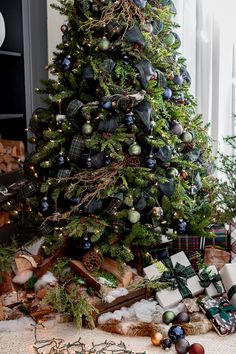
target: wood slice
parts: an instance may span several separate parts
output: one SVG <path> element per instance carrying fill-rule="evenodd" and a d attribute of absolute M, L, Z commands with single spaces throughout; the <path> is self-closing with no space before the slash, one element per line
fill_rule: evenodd
<path fill-rule="evenodd" d="M 3 306 L 1 299 L 0 300 L 0 321 L 4 320 Z"/>
<path fill-rule="evenodd" d="M 99 291 L 101 287 L 101 285 L 87 270 L 80 261 L 72 260 L 69 263 L 70 266 L 74 272 L 78 274 L 85 280 L 88 285 L 92 286 L 95 290 Z"/>
<path fill-rule="evenodd" d="M 103 263 L 102 261 L 101 269 L 102 269 L 114 275 L 124 287 L 127 287 L 130 283 L 132 279 L 132 273 L 126 265 L 123 270 L 121 267 L 119 263 L 117 261 L 109 259 L 110 258 L 104 258 Z"/>

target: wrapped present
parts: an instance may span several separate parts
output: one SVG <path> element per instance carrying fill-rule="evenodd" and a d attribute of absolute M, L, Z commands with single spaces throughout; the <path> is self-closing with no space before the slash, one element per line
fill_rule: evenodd
<path fill-rule="evenodd" d="M 174 240 L 173 244 L 173 248 L 175 252 L 175 253 L 179 251 L 184 251 L 192 266 L 195 271 L 198 271 L 196 250 L 197 251 L 201 253 L 202 253 L 205 245 L 202 237 L 193 235 L 181 234 L 183 235 L 178 235 L 178 237 Z"/>
<path fill-rule="evenodd" d="M 211 265 L 215 265 L 218 271 L 226 264 L 229 263 L 230 259 L 230 253 L 217 246 L 206 246 L 204 252 L 204 262 L 207 266 Z"/>
<path fill-rule="evenodd" d="M 224 224 L 219 224 L 221 225 L 213 225 L 206 230 L 216 235 L 214 236 L 216 237 L 202 237 L 201 239 L 201 243 L 204 249 L 205 247 L 206 246 L 219 246 L 223 249 L 227 251 L 230 247 L 230 240 L 229 235 L 227 231 L 227 229 Z"/>
<path fill-rule="evenodd" d="M 224 287 L 221 280 L 221 276 L 214 265 L 212 265 L 205 268 L 201 269 L 198 274 L 200 279 L 200 284 L 205 290 L 206 294 L 212 297 L 221 295 L 224 291 Z"/>
<path fill-rule="evenodd" d="M 199 305 L 202 311 L 206 314 L 207 318 L 211 321 L 216 331 L 219 335 L 224 336 L 236 332 L 236 308 L 230 304 L 228 300 L 222 297 L 214 298 L 207 296 L 201 299 Z"/>
<path fill-rule="evenodd" d="M 232 220 L 229 224 L 228 227 L 228 231 L 230 240 L 230 244 L 231 260 L 232 263 L 236 262 L 236 220 Z"/>
<path fill-rule="evenodd" d="M 159 303 L 163 308 L 167 308 L 173 306 L 177 304 L 184 298 L 191 297 L 199 294 L 203 292 L 203 288 L 200 284 L 199 279 L 191 265 L 188 259 L 183 251 L 180 252 L 171 256 L 171 257 L 144 268 L 144 273 L 148 279 L 159 279 L 159 281 L 168 283 L 171 286 L 167 289 L 161 290 L 156 293 L 156 298 Z"/>
<path fill-rule="evenodd" d="M 220 273 L 225 289 L 227 293 L 228 298 L 231 304 L 236 307 L 236 264 L 234 263 L 228 263 L 230 264 L 225 264 L 223 268 L 221 269 Z"/>

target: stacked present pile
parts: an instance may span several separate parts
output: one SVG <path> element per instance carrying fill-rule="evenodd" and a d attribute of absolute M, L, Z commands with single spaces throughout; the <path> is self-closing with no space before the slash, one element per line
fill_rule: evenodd
<path fill-rule="evenodd" d="M 145 276 L 150 280 L 157 280 L 166 284 L 167 288 L 156 292 L 155 297 L 157 301 L 167 313 L 185 298 L 197 298 L 198 305 L 202 311 L 211 322 L 213 327 L 219 335 L 223 336 L 236 332 L 236 265 L 234 251 L 231 247 L 233 235 L 230 234 L 229 230 L 234 231 L 234 223 L 228 228 L 217 227 L 212 230 L 217 236 L 211 239 L 204 239 L 200 237 L 180 235 L 176 241 L 172 244 L 166 245 L 166 252 L 169 256 L 160 260 L 163 251 L 162 249 L 158 259 L 158 251 L 156 251 L 157 259 L 153 260 L 152 264 L 144 268 Z"/>

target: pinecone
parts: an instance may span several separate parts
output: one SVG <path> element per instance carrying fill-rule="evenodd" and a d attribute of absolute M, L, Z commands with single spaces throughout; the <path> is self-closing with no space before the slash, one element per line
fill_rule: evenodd
<path fill-rule="evenodd" d="M 126 155 L 125 160 L 124 162 L 125 166 L 129 167 L 127 166 L 134 167 L 139 167 L 141 163 L 140 158 L 136 156 L 127 156 Z"/>
<path fill-rule="evenodd" d="M 183 150 L 181 150 L 185 153 L 190 152 L 193 148 L 193 144 L 191 143 L 185 143 L 183 146 Z"/>
<path fill-rule="evenodd" d="M 95 251 L 91 250 L 93 251 L 90 251 L 83 255 L 82 262 L 86 269 L 91 272 L 100 268 L 102 261 L 100 254 Z"/>

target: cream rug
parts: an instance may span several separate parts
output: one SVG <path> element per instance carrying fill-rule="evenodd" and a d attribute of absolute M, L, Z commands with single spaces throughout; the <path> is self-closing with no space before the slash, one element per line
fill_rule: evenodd
<path fill-rule="evenodd" d="M 97 343 L 103 342 L 106 340 L 113 341 L 118 344 L 122 341 L 126 344 L 126 349 L 136 352 L 146 352 L 146 354 L 166 353 L 163 349 L 152 345 L 149 337 L 127 337 L 108 333 L 95 328 L 95 330 L 83 329 L 79 332 L 73 323 L 59 324 L 52 320 L 46 323 L 44 328 L 39 327 L 36 331 L 38 341 L 55 338 L 61 338 L 67 342 L 73 342 L 81 338 L 81 342 L 82 342 L 89 346 L 92 342 Z M 35 339 L 34 337 L 35 331 L 33 323 L 30 319 L 24 318 L 23 320 L 7 321 L 0 322 L 0 354 L 25 354 L 36 353 L 33 347 Z M 204 335 L 198 336 L 189 336 L 185 338 L 190 342 L 190 344 L 197 342 L 202 344 L 205 348 L 205 354 L 236 354 L 236 334 L 232 334 L 226 337 L 220 337 L 213 331 Z M 167 353 L 176 353 L 174 347 Z M 48 354 L 48 351 L 44 350 L 42 354 Z"/>

